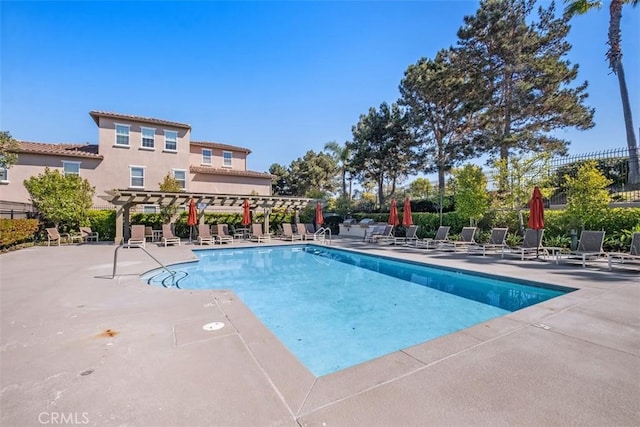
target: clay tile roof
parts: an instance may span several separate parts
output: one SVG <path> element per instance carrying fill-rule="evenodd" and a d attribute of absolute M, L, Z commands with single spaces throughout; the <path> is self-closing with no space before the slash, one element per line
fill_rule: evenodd
<path fill-rule="evenodd" d="M 89 113 L 98 126 L 99 124 L 99 117 L 107 117 L 115 119 L 119 119 L 133 121 L 141 122 L 151 124 L 164 125 L 174 127 L 187 129 L 191 129 L 191 125 L 175 122 L 153 118 L 110 112 L 96 111 L 94 110 Z"/>
<path fill-rule="evenodd" d="M 73 157 L 93 158 L 102 159 L 102 155 L 98 154 L 98 145 L 86 144 L 66 144 L 68 143 L 54 144 L 24 141 L 18 141 L 18 148 L 17 153 L 29 153 L 49 155 L 59 155 Z"/>
<path fill-rule="evenodd" d="M 259 172 L 253 171 L 242 171 L 230 169 L 226 169 L 203 166 L 190 166 L 190 172 L 194 173 L 198 173 L 216 175 L 221 175 L 250 177 L 265 178 L 272 179 L 275 177 L 268 173 Z"/>
<path fill-rule="evenodd" d="M 250 155 L 251 150 L 247 148 L 236 146 L 220 143 L 215 142 L 197 141 L 191 141 L 190 143 L 191 145 L 200 146 L 207 148 L 217 148 L 217 149 L 234 151 L 243 152 Z"/>

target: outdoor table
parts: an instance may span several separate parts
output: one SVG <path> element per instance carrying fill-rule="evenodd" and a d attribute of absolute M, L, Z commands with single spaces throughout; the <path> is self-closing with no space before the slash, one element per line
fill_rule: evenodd
<path fill-rule="evenodd" d="M 153 230 L 152 232 L 153 234 L 152 241 L 156 242 L 161 240 L 162 234 L 162 230 Z"/>
<path fill-rule="evenodd" d="M 545 255 L 552 256 L 550 257 L 555 257 L 555 262 L 557 265 L 562 254 L 568 253 L 568 251 L 566 248 L 558 247 L 546 247 L 546 246 L 542 249 L 545 251 Z"/>

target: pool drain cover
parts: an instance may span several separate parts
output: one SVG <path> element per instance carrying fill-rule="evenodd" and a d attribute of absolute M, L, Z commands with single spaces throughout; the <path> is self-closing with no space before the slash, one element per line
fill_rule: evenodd
<path fill-rule="evenodd" d="M 211 323 L 210 323 L 203 325 L 203 329 L 207 331 L 215 331 L 221 329 L 225 326 L 223 322 L 213 322 Z"/>

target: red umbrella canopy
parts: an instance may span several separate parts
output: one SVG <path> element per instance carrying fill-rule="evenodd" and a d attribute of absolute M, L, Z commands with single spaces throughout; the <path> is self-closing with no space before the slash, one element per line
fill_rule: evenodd
<path fill-rule="evenodd" d="M 398 212 L 397 207 L 396 199 L 394 198 L 391 203 L 390 213 L 389 215 L 388 224 L 393 225 L 395 226 L 399 224 Z"/>
<path fill-rule="evenodd" d="M 197 224 L 198 220 L 198 215 L 196 206 L 195 202 L 193 198 L 191 198 L 189 203 L 188 212 L 187 225 L 190 226 L 194 226 Z"/>
<path fill-rule="evenodd" d="M 529 212 L 528 227 L 532 229 L 539 230 L 544 228 L 544 206 L 540 189 L 536 186 L 533 191 L 531 199 L 529 203 Z"/>
<path fill-rule="evenodd" d="M 245 199 L 243 206 L 243 212 L 242 225 L 247 225 L 251 224 L 250 205 L 248 199 Z"/>
<path fill-rule="evenodd" d="M 322 206 L 320 202 L 318 202 L 316 206 L 315 219 L 316 224 L 318 225 L 322 225 L 324 222 L 322 210 Z"/>
<path fill-rule="evenodd" d="M 406 197 L 404 202 L 403 215 L 403 220 L 402 222 L 403 226 L 408 227 L 412 225 L 413 224 L 411 210 L 410 201 L 409 197 Z"/>

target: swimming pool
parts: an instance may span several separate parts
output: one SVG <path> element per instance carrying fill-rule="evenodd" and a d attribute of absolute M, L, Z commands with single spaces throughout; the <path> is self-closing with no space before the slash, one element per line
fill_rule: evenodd
<path fill-rule="evenodd" d="M 194 251 L 200 262 L 172 266 L 184 276 L 178 283 L 182 289 L 231 289 L 254 313 L 315 376 L 322 376 L 407 347 L 439 337 L 566 293 L 574 289 L 554 287 L 538 287 L 525 283 L 507 282 L 484 276 L 464 274 L 457 271 L 430 267 L 425 265 L 310 244 L 249 248 L 237 248 Z M 149 283 L 160 286 L 167 273 L 155 271 L 143 276 Z"/>

